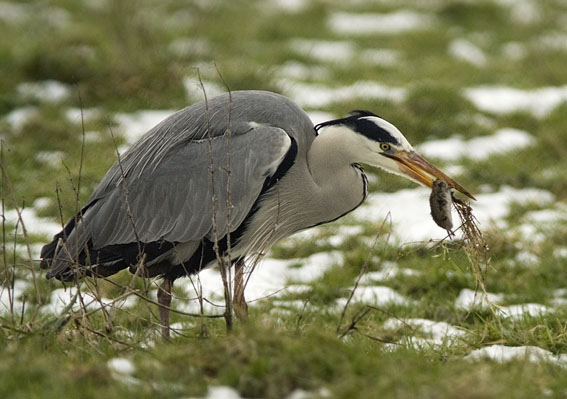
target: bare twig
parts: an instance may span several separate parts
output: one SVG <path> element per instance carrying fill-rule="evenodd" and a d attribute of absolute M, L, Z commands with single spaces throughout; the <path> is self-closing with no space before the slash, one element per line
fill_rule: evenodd
<path fill-rule="evenodd" d="M 355 279 L 355 284 L 343 308 L 339 322 L 337 326 L 337 334 L 344 336 L 347 332 L 341 333 L 341 327 L 345 317 L 348 308 L 351 302 L 355 292 L 359 285 L 361 279 L 363 275 L 367 272 L 370 261 L 375 252 L 377 244 L 387 223 L 391 226 L 391 216 L 389 212 L 382 222 L 375 236 L 369 252 L 356 280 Z M 386 238 L 386 241 L 388 241 L 390 237 L 389 233 Z"/>
<path fill-rule="evenodd" d="M 22 217 L 22 210 L 18 205 L 16 198 L 15 192 L 8 175 L 4 164 L 4 160 L 0 158 L 0 168 L 2 172 L 3 186 L 7 188 L 13 206 L 16 211 L 18 219 L 17 223 L 21 226 L 24 241 L 28 257 L 28 263 L 26 264 L 32 275 L 32 279 L 37 299 L 37 309 L 42 305 L 37 279 L 37 277 L 33 263 L 30 240 L 29 242 L 28 233 Z"/>

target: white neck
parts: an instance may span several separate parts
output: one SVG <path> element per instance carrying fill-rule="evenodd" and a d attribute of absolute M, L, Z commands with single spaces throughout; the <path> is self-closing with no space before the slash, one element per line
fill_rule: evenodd
<path fill-rule="evenodd" d="M 309 169 L 314 180 L 320 186 L 324 186 L 328 184 L 334 185 L 344 183 L 343 178 L 352 177 L 353 171 L 352 164 L 356 162 L 360 161 L 362 141 L 356 139 L 358 135 L 347 129 L 340 127 L 331 126 L 321 130 L 319 135 L 314 140 L 307 154 L 307 161 Z"/>

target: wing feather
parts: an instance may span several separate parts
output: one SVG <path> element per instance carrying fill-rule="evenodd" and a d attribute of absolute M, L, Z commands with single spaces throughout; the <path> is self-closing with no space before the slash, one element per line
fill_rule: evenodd
<path fill-rule="evenodd" d="M 87 213 L 84 220 L 91 235 L 94 248 L 140 241 L 149 242 L 163 239 L 170 242 L 185 242 L 214 236 L 221 237 L 235 230 L 243 221 L 258 197 L 267 178 L 271 176 L 291 146 L 291 140 L 285 131 L 279 128 L 260 126 L 244 134 L 233 136 L 228 140 L 223 136 L 189 142 L 182 147 L 174 150 L 163 159 L 158 167 L 138 178 L 125 178 L 106 196 L 100 199 Z"/>

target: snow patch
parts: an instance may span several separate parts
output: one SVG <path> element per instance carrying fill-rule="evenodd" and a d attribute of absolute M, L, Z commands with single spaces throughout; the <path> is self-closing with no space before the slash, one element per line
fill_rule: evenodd
<path fill-rule="evenodd" d="M 355 291 L 353 296 L 351 302 L 356 303 L 356 302 L 374 305 L 376 306 L 397 305 L 406 306 L 414 302 L 389 287 L 383 286 L 358 286 Z M 337 300 L 337 307 L 340 309 L 344 308 L 348 298 L 341 298 Z"/>
<path fill-rule="evenodd" d="M 152 128 L 175 112 L 172 110 L 144 110 L 142 111 L 138 111 L 134 113 L 119 113 L 114 115 L 114 119 L 119 125 L 119 130 L 130 146 L 139 139 Z"/>
<path fill-rule="evenodd" d="M 484 67 L 487 63 L 487 58 L 483 51 L 477 46 L 471 42 L 465 39 L 454 39 L 449 45 L 449 54 L 455 58 L 473 65 L 479 67 Z"/>
<path fill-rule="evenodd" d="M 504 307 L 499 307 L 498 310 L 502 317 L 513 319 L 521 319 L 527 317 L 537 317 L 542 316 L 552 311 L 553 310 L 541 304 L 529 303 L 527 304 L 522 304 L 512 305 Z"/>
<path fill-rule="evenodd" d="M 200 101 L 204 100 L 204 94 L 205 92 L 208 99 L 226 92 L 227 88 L 221 84 L 211 81 L 201 79 L 201 81 L 197 78 L 191 77 L 187 77 L 183 82 L 187 95 L 190 100 Z"/>
<path fill-rule="evenodd" d="M 314 125 L 331 120 L 335 119 L 336 118 L 333 114 L 325 112 L 313 111 L 311 111 L 307 113 Z"/>
<path fill-rule="evenodd" d="M 359 81 L 351 85 L 332 88 L 321 84 L 308 84 L 282 79 L 278 83 L 284 92 L 301 106 L 316 108 L 323 108 L 337 102 L 348 101 L 359 98 L 366 99 L 381 99 L 399 103 L 406 97 L 406 90 L 402 88 L 392 87 L 371 81 Z"/>
<path fill-rule="evenodd" d="M 433 24 L 434 20 L 432 16 L 411 10 L 406 10 L 402 9 L 391 13 L 366 13 L 362 14 L 343 12 L 336 12 L 331 15 L 328 21 L 329 26 L 332 31 L 339 34 L 362 35 L 371 35 L 375 34 L 384 35 L 394 35 L 411 31 L 428 28 Z"/>
<path fill-rule="evenodd" d="M 27 4 L 19 4 L 15 2 L 7 1 L 2 1 L 0 4 L 0 21 L 7 23 L 19 23 L 27 21 L 30 15 L 31 7 Z"/>
<path fill-rule="evenodd" d="M 16 89 L 19 96 L 27 100 L 31 99 L 43 102 L 55 103 L 64 101 L 68 99 L 70 95 L 70 89 L 68 85 L 54 80 L 44 80 L 46 81 L 31 82 L 27 82 L 19 84 Z"/>
<path fill-rule="evenodd" d="M 30 283 L 26 281 L 20 280 L 15 280 L 14 283 L 13 289 L 5 286 L 0 286 L 0 315 L 4 313 L 8 313 L 12 309 L 14 314 L 19 315 L 23 310 L 23 295 L 26 290 L 30 287 Z"/>
<path fill-rule="evenodd" d="M 530 223 L 538 224 L 550 224 L 561 223 L 567 221 L 567 208 L 564 203 L 559 203 L 555 205 L 561 209 L 545 209 L 536 211 L 532 211 L 527 213 L 523 216 L 523 219 Z"/>
<path fill-rule="evenodd" d="M 99 299 L 92 294 L 87 292 L 80 292 L 81 300 L 77 297 L 71 308 L 74 311 L 80 310 L 84 303 L 83 309 L 88 310 L 95 310 L 106 306 L 110 306 L 122 308 L 129 308 L 134 306 L 137 302 L 137 296 L 131 295 L 123 299 L 115 299 L 101 298 Z M 50 295 L 50 299 L 49 303 L 43 306 L 41 310 L 44 313 L 49 313 L 59 315 L 71 304 L 77 292 L 77 287 L 71 287 L 69 288 L 61 288 L 53 290 Z"/>
<path fill-rule="evenodd" d="M 250 270 L 246 271 L 245 279 L 249 277 L 246 289 L 247 302 L 251 305 L 256 301 L 286 293 L 296 293 L 310 289 L 308 284 L 322 277 L 325 272 L 334 265 L 342 265 L 344 253 L 337 251 L 331 252 L 317 253 L 303 259 L 290 259 L 284 260 L 269 258 L 263 258 L 249 275 Z M 175 284 L 184 286 L 189 295 L 196 297 L 195 287 L 202 286 L 202 294 L 208 301 L 203 301 L 204 313 L 215 314 L 222 312 L 224 308 L 223 287 L 220 274 L 217 269 L 206 269 L 191 279 L 181 279 Z M 178 300 L 174 304 L 180 310 L 192 313 L 200 313 L 198 299 Z"/>
<path fill-rule="evenodd" d="M 367 49 L 359 52 L 359 55 L 362 61 L 369 64 L 374 65 L 385 67 L 392 67 L 400 63 L 401 55 L 399 51 L 390 49 Z"/>
<path fill-rule="evenodd" d="M 484 294 L 483 292 L 470 289 L 462 289 L 459 294 L 455 302 L 456 309 L 457 308 L 466 310 L 470 310 L 477 307 L 484 309 L 489 307 L 489 303 L 496 304 L 500 303 L 505 299 L 503 294 L 488 293 Z"/>
<path fill-rule="evenodd" d="M 540 46 L 552 50 L 558 51 L 567 52 L 567 33 L 556 31 L 554 32 L 548 32 L 542 36 L 539 37 L 536 41 L 537 46 Z"/>
<path fill-rule="evenodd" d="M 425 188 L 399 190 L 394 193 L 371 193 L 364 204 L 355 210 L 352 214 L 356 219 L 378 224 L 382 224 L 386 220 L 392 226 L 392 237 L 404 242 L 418 242 L 442 239 L 446 237 L 446 232 L 435 224 L 430 216 L 429 201 L 430 190 Z M 472 204 L 474 213 L 482 227 L 494 223 L 499 226 L 506 227 L 507 223 L 503 220 L 508 214 L 509 207 L 513 203 L 525 204 L 532 203 L 541 206 L 548 205 L 554 201 L 554 195 L 547 191 L 536 189 L 516 189 L 504 185 L 499 192 L 476 194 L 477 200 Z M 453 219 L 458 221 L 458 216 L 454 213 Z"/>
<path fill-rule="evenodd" d="M 541 21 L 542 17 L 540 6 L 542 4 L 532 0 L 495 0 L 495 2 L 501 5 L 509 8 L 509 12 L 512 19 L 514 21 L 521 24 L 532 24 Z"/>
<path fill-rule="evenodd" d="M 391 279 L 397 276 L 412 276 L 420 274 L 417 270 L 406 268 L 399 268 L 395 262 L 386 261 L 382 263 L 382 270 L 379 271 L 369 272 L 363 275 L 359 281 L 360 284 L 364 285 L 368 285 L 373 284 L 378 281 L 386 281 Z"/>
<path fill-rule="evenodd" d="M 553 87 L 546 87 L 530 90 L 524 90 L 503 86 L 481 86 L 479 87 L 464 89 L 464 95 L 479 109 L 483 111 L 499 114 L 503 114 L 515 112 L 528 112 L 537 117 L 544 117 L 561 104 L 567 101 L 567 86 Z"/>
<path fill-rule="evenodd" d="M 207 392 L 207 396 L 198 398 L 193 397 L 187 399 L 242 399 L 239 393 L 234 388 L 227 386 L 209 386 Z"/>
<path fill-rule="evenodd" d="M 21 217 L 25 226 L 27 233 L 43 235 L 51 237 L 61 230 L 61 225 L 52 221 L 50 218 L 39 217 L 34 208 L 26 208 L 20 211 Z M 16 225 L 20 225 L 17 210 L 7 210 L 4 215 L 6 223 L 16 226 Z M 18 233 L 22 234 L 21 225 L 18 229 Z"/>
<path fill-rule="evenodd" d="M 17 108 L 8 113 L 3 119 L 16 131 L 20 131 L 28 120 L 38 115 L 38 111 L 37 107 L 33 106 L 27 106 L 25 107 Z"/>
<path fill-rule="evenodd" d="M 286 61 L 285 63 L 275 68 L 274 71 L 275 76 L 279 79 L 284 79 L 309 80 L 307 79 L 317 80 L 328 79 L 330 76 L 330 72 L 326 67 L 309 65 L 296 61 Z"/>
<path fill-rule="evenodd" d="M 535 346 L 523 346 L 513 347 L 502 345 L 493 345 L 474 350 L 464 358 L 473 361 L 478 361 L 486 359 L 495 361 L 501 363 L 509 362 L 514 360 L 535 362 L 544 361 L 558 364 L 563 366 L 567 365 L 567 355 L 563 354 L 558 356 L 553 355 L 551 352 Z"/>
<path fill-rule="evenodd" d="M 418 318 L 401 320 L 394 318 L 390 318 L 384 323 L 383 327 L 388 330 L 397 330 L 409 326 L 413 328 L 418 329 L 423 333 L 430 336 L 430 338 L 425 338 L 411 337 L 413 346 L 420 347 L 429 346 L 433 345 L 437 346 L 454 342 L 465 335 L 465 331 L 461 330 L 456 327 L 444 322 L 439 322 Z"/>
<path fill-rule="evenodd" d="M 480 137 L 476 137 L 470 140 L 466 140 L 460 136 L 454 136 L 447 139 L 428 141 L 416 147 L 423 155 L 448 161 L 453 161 L 464 158 L 476 160 L 484 160 L 495 154 L 501 154 L 528 147 L 534 144 L 535 140 L 533 136 L 527 132 L 518 129 L 508 128 L 503 128 L 496 131 L 493 135 Z"/>
<path fill-rule="evenodd" d="M 35 154 L 34 159 L 39 162 L 47 165 L 51 167 L 58 167 L 62 165 L 66 155 L 64 151 L 41 151 Z"/>
<path fill-rule="evenodd" d="M 80 109 L 82 108 L 70 107 L 65 112 L 65 116 L 68 121 L 72 123 L 81 123 L 82 120 L 86 121 L 94 119 L 99 117 L 102 115 L 102 111 L 100 109 L 94 108 Z"/>
<path fill-rule="evenodd" d="M 128 359 L 124 358 L 117 357 L 109 360 L 107 364 L 108 369 L 113 373 L 125 375 L 130 375 L 135 374 L 136 368 L 132 361 Z"/>
<path fill-rule="evenodd" d="M 336 234 L 327 238 L 327 241 L 334 247 L 338 246 L 344 243 L 348 239 L 353 236 L 360 235 L 363 231 L 363 227 L 359 225 L 351 226 L 346 225 L 342 225 L 337 228 Z"/>
<path fill-rule="evenodd" d="M 298 13 L 302 11 L 306 8 L 308 4 L 308 0 L 269 0 L 265 5 L 267 10 L 277 10 L 289 14 L 294 14 Z"/>
<path fill-rule="evenodd" d="M 357 54 L 355 43 L 348 41 L 330 41 L 318 40 L 294 39 L 290 41 L 289 46 L 292 50 L 302 55 L 310 57 L 318 61 L 325 62 L 350 62 Z"/>

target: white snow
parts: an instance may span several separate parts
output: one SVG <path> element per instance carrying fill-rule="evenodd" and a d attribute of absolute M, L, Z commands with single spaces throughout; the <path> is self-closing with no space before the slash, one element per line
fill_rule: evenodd
<path fill-rule="evenodd" d="M 76 123 L 81 123 L 81 120 L 87 121 L 101 116 L 102 113 L 100 109 L 96 108 L 92 108 L 84 109 L 73 107 L 69 107 L 65 112 L 65 116 L 69 122 Z"/>
<path fill-rule="evenodd" d="M 20 131 L 27 121 L 38 114 L 38 109 L 34 106 L 26 106 L 19 108 L 15 109 L 8 113 L 4 118 L 12 128 L 16 131 Z"/>
<path fill-rule="evenodd" d="M 294 61 L 290 60 L 285 62 L 285 63 L 274 68 L 274 74 L 277 79 L 306 80 L 310 79 L 315 80 L 324 80 L 330 77 L 330 70 L 324 66 L 316 65 L 307 65 L 298 61 Z"/>
<path fill-rule="evenodd" d="M 50 237 L 57 233 L 61 230 L 61 225 L 55 222 L 50 218 L 38 217 L 34 208 L 26 208 L 21 211 L 21 218 L 28 233 L 39 234 L 45 235 Z M 19 224 L 18 214 L 16 210 L 7 210 L 4 216 L 7 223 L 15 226 Z M 21 235 L 22 230 L 20 225 L 18 231 Z"/>
<path fill-rule="evenodd" d="M 70 89 L 68 85 L 54 80 L 44 80 L 46 81 L 28 82 L 19 84 L 16 89 L 19 95 L 26 100 L 33 99 L 44 102 L 55 103 L 64 101 L 70 97 Z"/>
<path fill-rule="evenodd" d="M 544 305 L 532 303 L 526 304 L 520 304 L 507 306 L 503 307 L 499 307 L 498 310 L 502 317 L 514 319 L 521 319 L 525 317 L 535 317 L 542 316 L 552 311 L 552 310 Z"/>
<path fill-rule="evenodd" d="M 366 13 L 362 14 L 343 12 L 336 12 L 330 15 L 328 22 L 330 29 L 336 33 L 340 34 L 361 35 L 371 35 L 375 34 L 384 35 L 394 35 L 406 32 L 430 27 L 434 21 L 433 16 L 411 10 L 402 9 L 389 13 Z"/>
<path fill-rule="evenodd" d="M 0 4 L 0 21 L 7 23 L 20 23 L 28 20 L 30 13 L 31 9 L 30 5 L 18 3 L 10 1 L 2 1 Z"/>
<path fill-rule="evenodd" d="M 541 3 L 533 0 L 495 0 L 495 2 L 509 9 L 508 11 L 511 18 L 514 21 L 521 24 L 531 24 L 536 23 L 540 21 L 542 17 L 540 6 Z"/>
<path fill-rule="evenodd" d="M 208 389 L 207 395 L 204 399 L 242 399 L 239 393 L 234 388 L 227 386 L 209 386 Z"/>
<path fill-rule="evenodd" d="M 512 41 L 512 42 L 503 43 L 501 53 L 512 61 L 517 61 L 525 58 L 528 53 L 528 49 L 524 43 Z"/>
<path fill-rule="evenodd" d="M 391 279 L 397 276 L 410 276 L 417 275 L 420 273 L 416 270 L 405 268 L 399 268 L 396 262 L 386 261 L 382 263 L 382 270 L 378 271 L 368 272 L 361 277 L 359 283 L 363 285 L 370 285 L 378 281 L 386 281 Z"/>
<path fill-rule="evenodd" d="M 372 65 L 376 65 L 384 67 L 392 67 L 400 63 L 401 55 L 399 51 L 391 49 L 366 49 L 359 52 L 359 55 L 362 61 Z"/>
<path fill-rule="evenodd" d="M 409 326 L 413 328 L 418 329 L 423 333 L 431 337 L 423 339 L 424 338 L 411 337 L 413 346 L 422 347 L 428 345 L 441 345 L 453 342 L 465 335 L 465 331 L 461 330 L 456 327 L 444 322 L 438 322 L 426 319 L 415 318 L 402 320 L 395 318 L 390 318 L 384 323 L 383 327 L 388 330 L 397 330 Z"/>
<path fill-rule="evenodd" d="M 504 300 L 504 295 L 502 294 L 488 293 L 484 294 L 481 290 L 477 291 L 470 289 L 466 288 L 461 290 L 455 302 L 455 306 L 460 309 L 469 310 L 475 308 L 475 307 L 486 308 L 489 306 L 489 302 L 493 304 L 498 304 Z"/>
<path fill-rule="evenodd" d="M 523 250 L 518 252 L 514 258 L 514 263 L 519 264 L 526 266 L 534 266 L 540 263 L 539 257 L 533 253 L 527 250 Z M 524 236 L 527 238 L 534 237 L 536 231 L 532 231 L 531 234 Z"/>
<path fill-rule="evenodd" d="M 30 287 L 30 283 L 22 280 L 15 280 L 13 290 L 5 286 L 0 286 L 0 315 L 4 313 L 8 313 L 11 309 L 15 315 L 21 314 L 23 307 L 23 300 L 22 296 L 26 290 Z M 12 308 L 11 308 L 10 303 L 12 303 Z"/>
<path fill-rule="evenodd" d="M 331 244 L 334 248 L 340 245 L 350 237 L 362 233 L 363 227 L 359 225 L 342 225 L 338 226 L 334 235 L 327 238 L 327 242 Z"/>
<path fill-rule="evenodd" d="M 365 286 L 359 285 L 356 289 L 350 303 L 362 303 L 376 306 L 399 305 L 406 306 L 414 302 L 400 294 L 390 287 L 384 286 Z M 338 309 L 342 309 L 348 300 L 348 297 L 337 299 L 336 305 Z"/>
<path fill-rule="evenodd" d="M 118 132 L 120 132 L 126 140 L 128 144 L 132 144 L 136 141 L 157 124 L 175 112 L 174 110 L 142 110 L 132 113 L 119 113 L 114 115 L 115 121 L 119 124 L 119 128 Z"/>
<path fill-rule="evenodd" d="M 250 304 L 265 298 L 288 292 L 292 293 L 308 289 L 307 285 L 321 277 L 332 265 L 341 265 L 343 261 L 343 254 L 337 250 L 336 251 L 317 253 L 303 259 L 292 259 L 282 260 L 270 258 L 265 258 L 261 260 L 251 274 L 246 274 L 245 278 L 250 275 L 246 289 L 246 299 Z M 197 281 L 201 281 L 203 297 L 209 300 L 203 303 L 205 313 L 221 313 L 224 306 L 222 278 L 218 269 L 205 269 L 192 279 L 197 287 Z M 178 299 L 174 305 L 178 305 L 178 309 L 186 312 L 199 313 L 199 305 L 197 299 L 187 300 Z M 197 295 L 190 279 L 180 279 L 177 284 L 185 286 L 185 291 L 195 299 Z M 286 291 L 289 285 L 290 290 Z"/>
<path fill-rule="evenodd" d="M 134 363 L 130 359 L 119 357 L 110 359 L 107 363 L 107 367 L 110 372 L 112 377 L 117 381 L 123 384 L 133 386 L 138 386 L 143 382 L 133 376 L 136 370 Z"/>
<path fill-rule="evenodd" d="M 483 51 L 477 46 L 468 40 L 460 38 L 452 41 L 449 45 L 449 54 L 455 58 L 473 65 L 479 67 L 484 67 L 487 63 L 487 58 Z"/>
<path fill-rule="evenodd" d="M 310 84 L 282 79 L 278 83 L 284 92 L 301 106 L 315 108 L 323 108 L 337 102 L 348 101 L 354 99 L 382 99 L 394 102 L 400 102 L 405 98 L 406 90 L 402 88 L 388 86 L 372 81 L 358 81 L 351 85 L 331 88 L 322 84 Z"/>
<path fill-rule="evenodd" d="M 297 38 L 291 40 L 288 45 L 292 51 L 322 63 L 336 63 L 351 64 L 359 59 L 364 62 L 370 64 L 390 67 L 399 62 L 400 56 L 399 50 L 373 48 L 367 49 L 360 49 L 354 41 L 339 40 L 332 41 Z"/>
<path fill-rule="evenodd" d="M 547 32 L 542 36 L 536 39 L 537 45 L 551 50 L 567 52 L 567 33 L 559 31 L 554 31 L 552 32 Z"/>
<path fill-rule="evenodd" d="M 531 134 L 522 130 L 510 128 L 504 128 L 497 130 L 493 135 L 477 137 L 467 140 L 459 136 L 453 136 L 447 139 L 428 141 L 416 147 L 425 156 L 449 161 L 453 161 L 464 158 L 476 160 L 484 160 L 495 154 L 501 154 L 528 147 L 535 144 L 535 139 Z"/>
<path fill-rule="evenodd" d="M 509 362 L 514 360 L 536 362 L 545 361 L 562 365 L 567 365 L 567 355 L 563 354 L 558 356 L 553 355 L 551 352 L 535 346 L 520 346 L 514 347 L 502 345 L 493 345 L 474 350 L 464 358 L 473 361 L 479 361 L 485 359 L 492 360 L 501 363 Z"/>
<path fill-rule="evenodd" d="M 446 232 L 435 224 L 430 216 L 429 201 L 430 190 L 425 188 L 399 190 L 394 193 L 371 193 L 366 202 L 351 214 L 357 219 L 381 225 L 385 219 L 392 222 L 392 238 L 396 238 L 402 242 L 417 242 L 442 239 L 446 237 Z M 492 223 L 505 228 L 507 224 L 502 219 L 507 216 L 509 207 L 513 203 L 525 204 L 530 203 L 545 207 L 554 201 L 554 196 L 548 191 L 528 188 L 520 189 L 503 186 L 499 192 L 476 194 L 477 201 L 472 201 L 473 212 L 480 224 L 481 228 L 488 226 Z M 458 221 L 458 216 L 454 213 L 453 221 Z"/>
<path fill-rule="evenodd" d="M 61 151 L 40 151 L 35 154 L 34 158 L 37 162 L 43 163 L 51 167 L 56 167 L 61 166 L 66 156 L 65 152 Z"/>
<path fill-rule="evenodd" d="M 189 77 L 185 78 L 183 83 L 187 94 L 187 96 L 190 100 L 199 101 L 204 101 L 205 97 L 205 92 L 208 99 L 223 93 L 227 91 L 227 88 L 219 83 L 213 81 L 207 80 L 202 78 L 200 82 L 197 77 Z M 203 72 L 210 74 L 213 72 Z"/>
<path fill-rule="evenodd" d="M 269 0 L 266 5 L 266 9 L 267 8 L 271 10 L 275 9 L 288 14 L 294 14 L 299 12 L 306 8 L 308 4 L 308 0 Z"/>
<path fill-rule="evenodd" d="M 111 372 L 124 375 L 130 375 L 135 374 L 136 368 L 132 361 L 128 359 L 120 357 L 110 359 L 107 363 L 107 366 Z"/>
<path fill-rule="evenodd" d="M 87 292 L 81 292 L 80 296 L 84 305 L 83 310 L 94 310 L 106 306 L 110 306 L 124 308 L 128 308 L 134 306 L 137 301 L 137 297 L 131 295 L 124 299 L 117 300 L 115 299 L 102 298 L 98 299 L 92 294 Z M 42 312 L 56 314 L 61 314 L 65 308 L 69 305 L 77 292 L 77 287 L 71 287 L 69 288 L 61 288 L 53 290 L 50 295 L 50 302 L 42 307 Z M 72 307 L 73 312 L 82 308 L 81 301 L 78 296 Z"/>
<path fill-rule="evenodd" d="M 540 225 L 543 224 L 549 224 L 562 223 L 567 221 L 567 208 L 564 203 L 557 203 L 555 207 L 561 209 L 544 209 L 536 211 L 532 211 L 524 214 L 523 219 L 528 222 Z"/>
<path fill-rule="evenodd" d="M 309 111 L 307 113 L 314 125 L 331 120 L 336 119 L 335 115 L 332 114 L 327 112 L 317 111 Z"/>
<path fill-rule="evenodd" d="M 319 40 L 297 39 L 292 39 L 289 43 L 289 47 L 295 52 L 322 62 L 351 62 L 356 56 L 357 52 L 355 43 L 350 41 L 329 41 Z"/>
<path fill-rule="evenodd" d="M 485 295 L 480 291 L 476 291 L 469 289 L 462 289 L 454 304 L 458 308 L 466 310 L 470 310 L 476 307 L 484 308 L 488 308 L 488 302 L 496 305 L 495 310 L 501 317 L 513 319 L 521 319 L 524 317 L 535 317 L 545 315 L 553 310 L 541 304 L 530 303 L 505 306 L 498 306 L 499 303 L 503 302 L 504 298 L 503 294 L 488 293 Z"/>
<path fill-rule="evenodd" d="M 328 388 L 323 387 L 314 392 L 308 391 L 298 388 L 291 392 L 285 399 L 319 399 L 332 398 L 333 396 L 332 392 Z"/>
<path fill-rule="evenodd" d="M 41 198 L 37 198 L 33 203 L 33 208 L 38 209 L 42 209 L 47 207 L 51 205 L 53 201 L 51 198 L 45 197 L 39 197 Z"/>
<path fill-rule="evenodd" d="M 464 90 L 464 95 L 479 109 L 483 111 L 499 114 L 504 114 L 514 112 L 528 112 L 537 117 L 544 117 L 551 112 L 554 108 L 567 101 L 567 86 L 551 87 L 545 87 L 529 90 L 524 90 L 503 86 L 481 86 L 479 87 L 469 88 Z"/>

